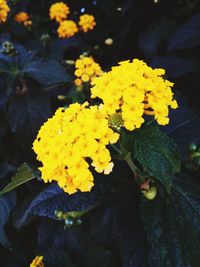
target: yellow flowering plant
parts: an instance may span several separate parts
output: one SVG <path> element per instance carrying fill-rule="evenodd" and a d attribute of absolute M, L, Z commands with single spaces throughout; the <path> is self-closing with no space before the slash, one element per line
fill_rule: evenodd
<path fill-rule="evenodd" d="M 112 171 L 113 164 L 109 150 L 106 146 L 110 145 L 120 156 L 124 157 L 134 174 L 137 183 L 143 188 L 143 183 L 147 183 L 144 193 L 148 196 L 146 191 L 152 190 L 150 184 L 154 184 L 156 178 L 163 181 L 168 191 L 170 186 L 161 176 L 156 177 L 156 170 L 151 171 L 148 176 L 148 171 L 142 172 L 133 161 L 130 148 L 123 144 L 124 140 L 126 141 L 126 136 L 133 132 L 133 138 L 135 135 L 133 130 L 141 128 L 145 120 L 145 116 L 153 116 L 153 120 L 157 121 L 158 124 L 165 125 L 169 123 L 168 113 L 170 108 L 174 109 L 178 107 L 176 100 L 173 99 L 173 94 L 171 88 L 173 84 L 163 78 L 164 69 L 153 69 L 146 65 L 143 61 L 136 59 L 129 61 L 120 62 L 118 66 L 113 67 L 111 71 L 102 73 L 101 68 L 89 57 L 82 57 L 75 62 L 76 69 L 75 74 L 84 82 L 91 80 L 91 97 L 94 98 L 98 97 L 103 102 L 98 105 L 89 105 L 87 101 L 81 105 L 77 103 L 72 104 L 65 109 L 58 109 L 53 117 L 42 126 L 34 143 L 33 148 L 37 155 L 37 159 L 42 162 L 42 167 L 40 167 L 42 178 L 45 182 L 57 181 L 58 185 L 67 193 L 72 194 L 79 190 L 82 192 L 90 191 L 94 184 L 94 179 L 90 169 L 90 165 L 94 167 L 96 172 L 108 174 Z M 169 167 L 169 172 L 174 173 L 179 170 L 178 158 L 174 158 L 175 165 Z M 155 131 L 159 138 L 165 138 L 159 135 L 158 129 L 149 128 L 145 131 Z M 137 161 L 142 161 L 138 155 Z M 120 140 L 117 146 L 113 145 Z M 167 153 L 167 149 L 162 153 Z M 87 79 L 83 78 L 87 75 Z"/>
<path fill-rule="evenodd" d="M 121 1 L 78 1 L 56 0 L 52 1 L 0 0 L 0 225 L 1 267 L 29 266 L 34 267 L 100 266 L 115 267 L 155 266 L 170 267 L 199 267 L 200 257 L 199 227 L 200 215 L 200 185 L 199 181 L 200 167 L 200 131 L 198 111 L 199 63 L 198 53 L 199 43 L 199 1 L 152 1 L 131 0 Z M 191 110 L 191 104 L 196 111 Z"/>

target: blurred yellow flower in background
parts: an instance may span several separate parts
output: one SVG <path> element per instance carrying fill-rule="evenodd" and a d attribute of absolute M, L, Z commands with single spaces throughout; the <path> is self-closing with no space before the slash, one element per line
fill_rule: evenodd
<path fill-rule="evenodd" d="M 71 37 L 77 33 L 78 32 L 78 28 L 75 22 L 71 20 L 65 20 L 61 22 L 57 30 L 58 34 L 59 37 L 62 38 L 67 38 Z"/>
<path fill-rule="evenodd" d="M 61 21 L 66 20 L 67 17 L 70 12 L 70 10 L 68 6 L 68 5 L 63 2 L 58 2 L 53 4 L 52 4 L 49 11 L 49 15 L 51 20 L 55 20 L 60 23 Z"/>
<path fill-rule="evenodd" d="M 81 15 L 79 19 L 79 23 L 78 23 L 81 28 L 84 32 L 88 32 L 88 31 L 93 29 L 94 28 L 96 24 L 95 19 L 93 15 L 85 14 L 83 15 Z"/>
<path fill-rule="evenodd" d="M 6 0 L 0 0 L 0 23 L 2 23 L 6 22 L 8 14 L 10 10 L 9 6 L 8 5 Z"/>
<path fill-rule="evenodd" d="M 25 12 L 22 11 L 22 12 L 17 13 L 14 18 L 14 20 L 25 25 L 25 26 L 29 26 L 32 25 L 32 21 L 30 20 L 30 16 Z"/>

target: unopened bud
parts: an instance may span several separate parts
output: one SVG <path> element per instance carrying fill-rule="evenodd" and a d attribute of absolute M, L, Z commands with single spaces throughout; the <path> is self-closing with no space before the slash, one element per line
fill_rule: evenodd
<path fill-rule="evenodd" d="M 105 44 L 108 45 L 112 45 L 113 43 L 113 39 L 112 38 L 108 38 L 105 40 Z"/>
<path fill-rule="evenodd" d="M 66 60 L 65 63 L 69 65 L 74 65 L 75 63 L 75 61 L 73 60 Z"/>
<path fill-rule="evenodd" d="M 108 122 L 110 129 L 111 127 L 114 131 L 115 130 L 119 131 L 121 128 L 122 126 L 123 128 L 123 121 L 121 113 L 116 113 L 112 115 L 111 115 Z"/>
<path fill-rule="evenodd" d="M 63 95 L 62 95 L 58 95 L 57 98 L 59 100 L 63 100 L 67 97 Z"/>
<path fill-rule="evenodd" d="M 154 186 L 153 186 L 147 190 L 142 191 L 144 195 L 147 199 L 152 200 L 156 197 L 157 191 L 156 187 Z"/>
<path fill-rule="evenodd" d="M 62 212 L 62 211 L 55 210 L 54 213 L 54 215 L 58 218 L 62 218 L 63 213 Z"/>
<path fill-rule="evenodd" d="M 67 227 L 71 227 L 74 223 L 74 219 L 73 218 L 69 216 L 69 218 L 68 216 L 65 220 L 65 224 Z"/>

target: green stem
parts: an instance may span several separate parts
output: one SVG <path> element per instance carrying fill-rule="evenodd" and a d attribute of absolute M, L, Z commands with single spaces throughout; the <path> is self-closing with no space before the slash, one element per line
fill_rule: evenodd
<path fill-rule="evenodd" d="M 121 155 L 123 154 L 121 150 L 116 146 L 112 144 L 111 147 L 117 152 Z"/>
<path fill-rule="evenodd" d="M 136 167 L 131 157 L 131 153 L 129 152 L 125 158 L 125 160 L 134 174 L 135 178 L 137 177 L 138 168 Z"/>

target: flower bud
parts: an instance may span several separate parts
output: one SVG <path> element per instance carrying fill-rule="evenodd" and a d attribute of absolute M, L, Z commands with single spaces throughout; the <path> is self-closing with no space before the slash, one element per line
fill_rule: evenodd
<path fill-rule="evenodd" d="M 108 38 L 105 40 L 105 44 L 108 45 L 112 45 L 113 43 L 113 39 L 112 38 Z"/>
<path fill-rule="evenodd" d="M 71 227 L 74 223 L 74 218 L 70 216 L 65 219 L 65 224 L 67 227 Z"/>
<path fill-rule="evenodd" d="M 58 95 L 57 98 L 58 100 L 62 100 L 66 99 L 66 96 L 62 95 Z"/>
<path fill-rule="evenodd" d="M 55 210 L 54 213 L 54 215 L 58 218 L 62 218 L 63 213 L 62 212 L 62 211 Z"/>
<path fill-rule="evenodd" d="M 2 47 L 0 51 L 0 52 L 6 55 L 13 56 L 14 56 L 18 53 L 17 52 L 14 46 L 11 42 L 7 41 L 5 41 L 2 43 Z"/>
<path fill-rule="evenodd" d="M 152 200 L 156 197 L 157 191 L 155 186 L 153 186 L 147 190 L 142 191 L 144 195 L 147 199 Z"/>
<path fill-rule="evenodd" d="M 195 143 L 190 143 L 188 147 L 188 150 L 191 152 L 195 152 L 197 149 L 197 144 Z"/>
<path fill-rule="evenodd" d="M 119 131 L 121 128 L 122 126 L 123 128 L 123 120 L 121 114 L 122 113 L 116 113 L 112 115 L 111 115 L 108 122 L 110 129 L 111 127 L 114 131 L 115 130 Z"/>
<path fill-rule="evenodd" d="M 76 218 L 75 223 L 77 225 L 83 224 L 82 223 L 82 222 L 81 218 Z"/>

